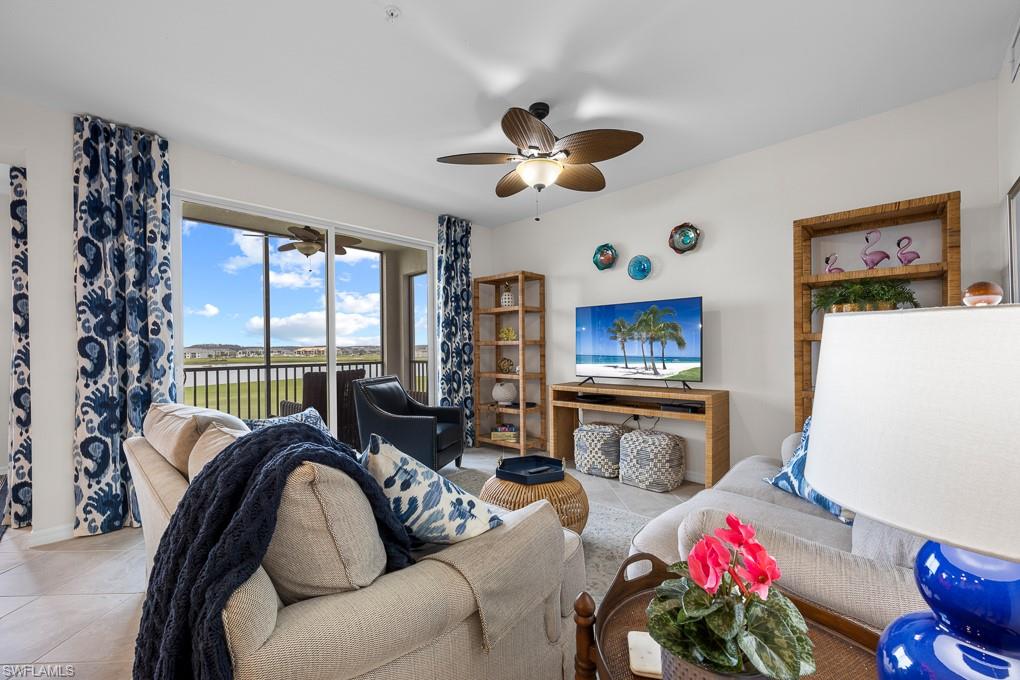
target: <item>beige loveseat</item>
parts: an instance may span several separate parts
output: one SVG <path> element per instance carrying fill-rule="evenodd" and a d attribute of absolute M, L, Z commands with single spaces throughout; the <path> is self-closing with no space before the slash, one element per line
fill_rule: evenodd
<path fill-rule="evenodd" d="M 504 525 L 426 557 L 412 567 L 382 575 L 385 559 L 367 501 L 350 479 L 334 469 L 305 463 L 291 474 L 285 487 L 277 528 L 262 566 L 231 597 L 222 616 L 237 680 L 287 677 L 312 680 L 368 679 L 563 680 L 573 677 L 574 629 L 571 604 L 586 582 L 581 538 L 560 527 L 554 509 L 545 501 L 503 515 Z M 129 439 L 125 447 L 141 510 L 146 547 L 150 562 L 173 512 L 189 485 L 189 463 L 192 477 L 228 443 L 248 430 L 240 420 L 221 412 L 178 405 L 154 405 L 145 421 L 145 436 Z M 323 541 L 323 516 L 330 525 Z"/>
<path fill-rule="evenodd" d="M 797 433 L 783 443 L 782 460 L 756 455 L 739 462 L 712 489 L 707 489 L 650 521 L 632 540 L 631 553 L 648 552 L 671 564 L 684 558 L 700 538 L 725 525 L 726 514 L 732 512 L 756 528 L 759 541 L 776 557 L 783 574 L 779 584 L 795 595 L 851 618 L 878 632 L 903 613 L 927 609 L 916 587 L 913 571 L 913 559 L 924 540 L 858 515 L 852 528 L 818 506 L 783 491 L 762 480 L 776 475 L 801 436 Z"/>

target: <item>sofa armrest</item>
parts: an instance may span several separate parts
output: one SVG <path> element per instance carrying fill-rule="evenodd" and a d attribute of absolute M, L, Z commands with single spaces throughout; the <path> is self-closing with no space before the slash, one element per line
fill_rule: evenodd
<path fill-rule="evenodd" d="M 462 408 L 450 406 L 427 406 L 409 397 L 408 399 L 409 409 L 413 415 L 422 415 L 436 418 L 438 422 L 444 423 L 463 424 L 464 412 Z"/>
<path fill-rule="evenodd" d="M 415 458 L 430 468 L 434 466 L 436 439 L 436 420 L 433 416 L 392 414 L 381 409 L 367 399 L 358 399 L 357 404 L 357 418 L 362 447 L 368 447 L 370 434 L 379 434 L 401 451 Z M 427 458 L 420 457 L 427 454 Z"/>
<path fill-rule="evenodd" d="M 454 544 L 424 559 L 442 562 L 456 569 L 472 588 L 483 625 L 483 643 L 488 647 L 494 644 L 529 612 L 546 603 L 550 620 L 556 623 L 547 627 L 548 641 L 553 642 L 559 638 L 560 590 L 563 578 L 564 533 L 555 510 L 548 501 L 542 500 L 501 516 L 503 524 L 471 539 Z"/>
<path fill-rule="evenodd" d="M 857 621 L 877 631 L 881 631 L 896 618 L 910 612 L 928 609 L 917 589 L 913 569 L 886 565 L 825 545 L 807 540 L 775 528 L 758 525 L 756 538 L 775 557 L 782 573 L 778 585 L 792 594 Z M 724 526 L 727 512 L 707 507 L 688 515 L 678 528 L 678 541 L 680 546 L 691 546 L 704 535 Z"/>
<path fill-rule="evenodd" d="M 275 628 L 263 644 L 246 655 L 234 655 L 234 677 L 239 678 L 291 677 L 296 678 L 356 677 L 427 644 L 474 614 L 475 602 L 470 587 L 452 568 L 435 561 L 427 561 L 384 575 L 369 586 L 352 591 L 307 599 L 277 611 Z M 241 646 L 231 639 L 231 650 Z"/>

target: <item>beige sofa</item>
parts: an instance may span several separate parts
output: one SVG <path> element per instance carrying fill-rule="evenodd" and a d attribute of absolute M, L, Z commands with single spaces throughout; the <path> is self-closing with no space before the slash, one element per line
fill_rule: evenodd
<path fill-rule="evenodd" d="M 725 516 L 731 511 L 756 528 L 759 541 L 776 557 L 783 574 L 779 584 L 797 596 L 851 618 L 878 632 L 903 613 L 927 609 L 916 587 L 913 572 L 913 559 L 924 540 L 858 515 L 852 529 L 818 506 L 787 493 L 762 480 L 777 473 L 800 437 L 798 432 L 783 443 L 782 460 L 756 455 L 739 462 L 712 489 L 707 489 L 650 521 L 632 540 L 631 553 L 648 552 L 671 564 L 684 558 L 699 539 L 725 524 Z"/>
<path fill-rule="evenodd" d="M 276 530 L 262 566 L 231 597 L 222 616 L 237 680 L 280 677 L 321 680 L 360 679 L 562 679 L 573 678 L 574 631 L 572 602 L 585 585 L 585 567 L 580 537 L 560 527 L 554 509 L 544 501 L 504 515 L 504 525 L 426 557 L 410 568 L 385 575 L 377 564 L 380 542 L 377 535 L 366 543 L 351 530 L 323 541 L 314 529 L 298 530 L 332 511 L 349 526 L 368 505 L 363 495 L 343 497 L 352 482 L 340 472 L 307 464 L 298 467 L 287 480 Z M 188 487 L 189 462 L 192 476 L 228 442 L 247 429 L 241 421 L 221 412 L 178 405 L 156 405 L 145 420 L 145 436 L 129 439 L 125 447 L 141 511 L 149 564 L 172 514 Z M 345 591 L 301 597 L 300 589 L 330 590 L 322 586 L 338 579 L 347 584 Z M 300 506 L 310 487 L 319 497 L 313 513 Z M 308 567 L 327 559 L 340 559 L 336 571 Z M 537 569 L 535 555 L 544 556 L 545 566 Z M 306 550 L 307 558 L 294 555 L 294 550 Z"/>

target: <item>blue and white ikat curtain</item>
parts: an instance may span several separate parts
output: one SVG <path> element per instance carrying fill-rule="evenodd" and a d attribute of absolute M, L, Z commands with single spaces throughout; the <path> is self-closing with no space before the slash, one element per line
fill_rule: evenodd
<path fill-rule="evenodd" d="M 475 438 L 474 423 L 472 308 L 472 283 L 470 265 L 470 248 L 471 226 L 469 221 L 449 215 L 440 215 L 439 220 L 438 241 L 437 292 L 439 343 L 440 348 L 439 391 L 441 405 L 463 407 L 465 411 L 465 444 L 473 447 Z"/>
<path fill-rule="evenodd" d="M 75 117 L 73 152 L 74 192 L 75 283 L 78 351 L 74 448 L 75 536 L 103 533 L 140 524 L 131 478 L 123 448 L 123 440 L 141 433 L 143 419 L 151 403 L 177 400 L 173 366 L 173 327 L 171 297 L 169 174 L 168 141 L 150 132 L 110 123 L 88 115 Z"/>
<path fill-rule="evenodd" d="M 27 174 L 23 167 L 11 167 L 9 172 L 10 190 L 12 299 L 12 328 L 10 398 L 8 453 L 8 483 L 9 492 L 3 513 L 4 521 L 14 527 L 23 527 L 32 524 L 32 461 L 31 416 L 28 269 Z"/>

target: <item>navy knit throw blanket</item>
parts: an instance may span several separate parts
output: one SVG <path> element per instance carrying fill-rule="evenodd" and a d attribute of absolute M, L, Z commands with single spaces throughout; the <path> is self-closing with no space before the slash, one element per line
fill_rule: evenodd
<path fill-rule="evenodd" d="M 191 678 L 198 680 L 228 680 L 234 677 L 221 614 L 231 594 L 253 574 L 262 561 L 274 532 L 279 504 L 288 475 L 304 461 L 336 468 L 351 477 L 361 488 L 371 504 L 387 556 L 386 572 L 396 571 L 413 563 L 408 534 L 394 515 L 379 485 L 355 458 L 357 452 L 318 429 L 298 423 L 268 427 L 238 439 L 208 464 L 193 481 L 173 514 L 155 555 L 136 643 L 133 680 L 167 680 Z"/>

